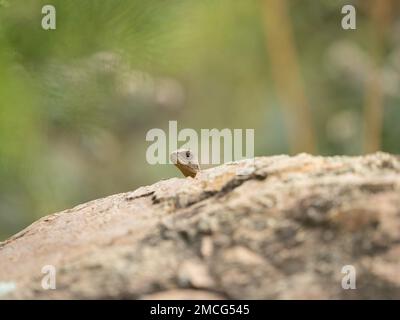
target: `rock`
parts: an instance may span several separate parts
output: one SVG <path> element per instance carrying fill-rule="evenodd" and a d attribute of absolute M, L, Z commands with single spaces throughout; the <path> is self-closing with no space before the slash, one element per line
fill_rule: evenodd
<path fill-rule="evenodd" d="M 341 299 L 400 298 L 400 159 L 384 152 L 360 157 L 320 157 L 303 154 L 293 157 L 285 156 L 261 157 L 223 165 L 203 171 L 195 178 L 172 178 L 130 192 L 96 200 L 40 219 L 19 233 L 0 244 L 0 298 L 7 299 L 172 299 L 176 298 L 257 299 Z M 47 265 L 54 266 L 56 271 L 56 290 L 43 290 L 42 285 L 42 268 Z M 356 289 L 344 290 L 341 285 L 343 277 L 342 267 L 350 264 L 356 269 Z"/>

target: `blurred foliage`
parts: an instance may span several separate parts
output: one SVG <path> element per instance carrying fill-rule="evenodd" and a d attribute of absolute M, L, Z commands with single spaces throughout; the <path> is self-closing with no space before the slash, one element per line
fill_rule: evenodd
<path fill-rule="evenodd" d="M 312 124 L 316 152 L 321 155 L 365 153 L 365 137 L 373 138 L 385 152 L 399 153 L 400 119 L 400 22 L 397 1 L 385 0 L 381 8 L 371 6 L 372 1 L 352 1 L 357 8 L 357 30 L 344 31 L 341 27 L 341 7 L 350 1 L 286 0 L 285 19 L 275 25 L 265 22 L 270 4 L 280 0 L 146 0 L 24 1 L 0 0 L 0 240 L 11 235 L 41 216 L 96 198 L 128 190 L 180 174 L 169 165 L 150 166 L 146 161 L 146 132 L 152 128 L 168 128 L 168 120 L 178 120 L 179 128 L 255 128 L 256 155 L 267 155 L 292 152 L 291 143 L 302 136 L 290 130 L 290 123 Z M 271 64 L 285 52 L 276 52 L 278 43 L 267 37 L 273 35 L 280 39 L 281 22 L 292 33 L 290 53 L 299 69 L 300 87 L 309 104 L 312 116 L 299 118 L 283 110 L 284 92 L 276 93 L 276 76 L 283 78 L 283 88 L 291 86 L 290 70 L 283 68 L 279 75 L 271 73 Z M 382 114 L 381 129 L 370 129 L 364 118 L 369 77 L 379 75 L 379 92 L 383 98 L 377 112 Z M 46 31 L 41 28 L 41 7 L 46 4 L 55 5 L 57 12 L 57 29 Z M 374 31 L 382 19 L 386 22 L 378 36 Z M 371 18 L 375 11 L 378 18 Z"/>

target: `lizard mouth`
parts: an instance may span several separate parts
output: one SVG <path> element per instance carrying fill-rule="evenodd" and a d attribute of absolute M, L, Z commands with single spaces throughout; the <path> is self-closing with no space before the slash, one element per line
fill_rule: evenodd
<path fill-rule="evenodd" d="M 175 165 L 186 177 L 189 176 L 193 177 L 196 176 L 197 172 L 196 168 L 193 166 L 189 164 L 183 164 L 179 162 L 176 164 Z"/>
<path fill-rule="evenodd" d="M 170 159 L 173 164 L 177 165 L 179 163 L 178 159 L 178 155 L 177 153 L 173 153 L 170 155 Z"/>

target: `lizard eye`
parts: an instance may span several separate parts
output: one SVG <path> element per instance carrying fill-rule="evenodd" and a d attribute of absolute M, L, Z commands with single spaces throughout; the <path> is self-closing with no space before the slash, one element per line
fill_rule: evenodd
<path fill-rule="evenodd" d="M 190 151 L 186 151 L 186 157 L 189 158 L 190 156 Z"/>

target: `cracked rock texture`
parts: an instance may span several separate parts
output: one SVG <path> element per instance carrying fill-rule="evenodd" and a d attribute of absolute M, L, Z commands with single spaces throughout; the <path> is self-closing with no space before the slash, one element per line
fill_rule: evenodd
<path fill-rule="evenodd" d="M 168 179 L 130 192 L 96 200 L 40 219 L 24 230 L 0 244 L 0 298 L 37 299 L 51 298 L 172 299 L 224 299 L 228 298 L 283 299 L 313 299 L 330 298 L 339 299 L 400 298 L 400 159 L 384 152 L 360 157 L 319 157 L 302 154 L 294 157 L 284 156 L 262 157 L 223 165 L 203 171 L 196 178 Z M 356 290 L 342 290 L 342 267 L 350 264 L 356 269 Z M 44 290 L 41 285 L 44 275 L 41 271 L 44 265 L 54 265 L 56 269 L 56 290 Z"/>

